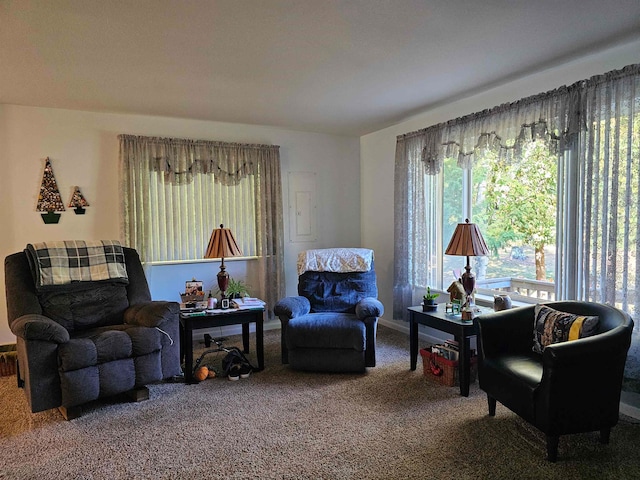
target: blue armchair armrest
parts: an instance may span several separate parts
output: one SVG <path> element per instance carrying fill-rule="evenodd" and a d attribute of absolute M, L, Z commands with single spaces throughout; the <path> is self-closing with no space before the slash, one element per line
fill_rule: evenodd
<path fill-rule="evenodd" d="M 177 322 L 179 313 L 179 304 L 175 302 L 163 301 L 148 301 L 133 305 L 127 308 L 124 313 L 124 323 L 134 325 L 149 327 L 161 327 L 167 322 Z"/>
<path fill-rule="evenodd" d="M 289 319 L 308 314 L 311 308 L 309 300 L 305 297 L 301 296 L 290 296 L 278 301 L 274 307 L 274 313 L 279 317 Z"/>
<path fill-rule="evenodd" d="M 382 303 L 374 297 L 368 297 L 363 299 L 357 304 L 355 309 L 357 319 L 363 320 L 369 317 L 378 317 L 382 316 L 384 312 L 384 308 Z"/>
<path fill-rule="evenodd" d="M 26 314 L 15 320 L 11 325 L 12 332 L 18 337 L 28 340 L 37 340 L 53 342 L 60 344 L 68 342 L 70 338 L 68 331 L 61 325 L 49 318 L 45 316 L 37 314 Z"/>

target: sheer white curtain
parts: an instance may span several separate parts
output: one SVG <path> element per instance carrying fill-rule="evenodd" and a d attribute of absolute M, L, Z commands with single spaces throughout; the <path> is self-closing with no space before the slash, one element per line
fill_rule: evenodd
<path fill-rule="evenodd" d="M 394 313 L 399 319 L 411 300 L 408 290 L 425 283 L 422 273 L 414 263 L 417 257 L 423 266 L 433 247 L 422 244 L 436 239 L 426 232 L 433 229 L 437 214 L 428 210 L 439 206 L 433 198 L 427 203 L 424 193 L 434 191 L 432 176 L 440 174 L 444 158 L 456 158 L 460 168 L 471 168 L 478 153 L 488 149 L 497 152 L 500 158 L 508 160 L 519 155 L 525 143 L 543 137 L 558 160 L 558 265 L 557 298 L 594 299 L 614 303 L 613 292 L 622 288 L 625 292 L 621 305 L 633 312 L 628 297 L 633 291 L 634 305 L 638 303 L 637 285 L 630 278 L 638 278 L 637 243 L 640 236 L 633 226 L 637 226 L 638 183 L 638 88 L 639 64 L 540 94 L 403 135 L 397 137 L 395 181 L 395 225 L 396 263 L 394 285 Z M 615 274 L 620 263 L 623 273 Z M 606 255 L 598 254 L 604 247 Z"/>
<path fill-rule="evenodd" d="M 640 311 L 640 64 L 623 70 L 595 77 L 585 82 L 583 90 L 583 105 L 586 127 L 577 146 L 577 160 L 579 167 L 580 209 L 578 213 L 580 223 L 578 243 L 581 254 L 578 298 L 608 303 L 619 306 L 633 315 Z"/>
<path fill-rule="evenodd" d="M 472 168 L 477 153 L 490 148 L 506 160 L 518 155 L 524 142 L 544 137 L 558 161 L 558 183 L 556 239 L 556 298 L 599 301 L 617 306 L 637 317 L 640 310 L 640 65 L 631 66 L 548 92 L 397 137 L 395 181 L 395 239 L 394 318 L 402 318 L 412 299 L 409 293 L 424 281 L 419 268 L 432 251 L 443 252 L 435 246 L 436 238 L 428 233 L 437 214 L 429 210 L 439 208 L 437 202 L 427 203 L 424 192 L 432 189 L 433 176 L 439 176 L 444 158 L 456 158 L 460 168 Z M 636 325 L 624 381 L 640 394 L 640 319 L 636 318 Z"/>
<path fill-rule="evenodd" d="M 221 224 L 232 229 L 245 256 L 257 256 L 261 286 L 268 304 L 273 304 L 284 295 L 283 237 L 282 202 L 279 151 L 279 146 L 228 143 L 211 141 L 120 135 L 120 160 L 123 209 L 123 235 L 125 243 L 138 251 L 143 262 L 192 260 L 203 258 L 212 230 Z"/>

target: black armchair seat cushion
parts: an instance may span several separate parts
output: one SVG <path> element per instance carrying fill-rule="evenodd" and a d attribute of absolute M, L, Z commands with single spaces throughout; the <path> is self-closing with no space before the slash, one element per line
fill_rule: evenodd
<path fill-rule="evenodd" d="M 290 319 L 286 337 L 287 347 L 291 350 L 298 348 L 347 349 L 363 352 L 366 348 L 365 341 L 366 326 L 363 322 L 357 320 L 355 314 L 339 313 L 325 313 L 313 313 Z"/>
<path fill-rule="evenodd" d="M 503 404 L 522 417 L 532 421 L 535 416 L 534 408 L 536 391 L 542 379 L 543 367 L 538 354 L 531 352 L 531 353 L 504 355 L 492 358 L 485 359 L 483 369 L 483 385 L 501 399 Z"/>

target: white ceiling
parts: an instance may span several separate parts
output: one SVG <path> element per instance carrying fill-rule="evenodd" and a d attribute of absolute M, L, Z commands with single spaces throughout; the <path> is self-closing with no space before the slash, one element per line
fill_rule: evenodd
<path fill-rule="evenodd" d="M 620 43 L 640 38 L 640 0 L 96 0 L 0 0 L 0 103 L 106 112 L 133 113 L 276 126 L 300 130 L 358 136 L 389 126 L 423 110 Z"/>

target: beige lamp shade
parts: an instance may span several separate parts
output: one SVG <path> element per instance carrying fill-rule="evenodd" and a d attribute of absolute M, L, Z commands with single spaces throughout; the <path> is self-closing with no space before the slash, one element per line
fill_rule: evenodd
<path fill-rule="evenodd" d="M 213 230 L 205 256 L 205 258 L 221 258 L 222 260 L 219 273 L 217 275 L 218 286 L 221 292 L 223 299 L 225 298 L 225 293 L 228 287 L 229 279 L 229 275 L 226 271 L 224 264 L 224 257 L 242 256 L 240 249 L 230 229 L 226 228 L 221 223 L 220 228 Z"/>
<path fill-rule="evenodd" d="M 223 259 L 226 257 L 242 256 L 242 254 L 235 238 L 233 234 L 229 228 L 224 228 L 222 223 L 219 228 L 213 230 L 205 256 L 205 258 L 219 258 Z"/>
<path fill-rule="evenodd" d="M 475 277 L 471 271 L 469 256 L 484 256 L 490 253 L 488 248 L 477 225 L 466 219 L 465 223 L 459 223 L 456 228 L 447 248 L 444 254 L 458 256 L 466 256 L 467 260 L 464 272 L 461 277 L 461 281 L 468 298 L 472 294 L 475 288 Z"/>
<path fill-rule="evenodd" d="M 480 231 L 476 224 L 470 223 L 468 219 L 464 223 L 459 223 L 456 228 L 447 248 L 444 254 L 458 256 L 482 256 L 489 255 L 490 252 Z"/>

